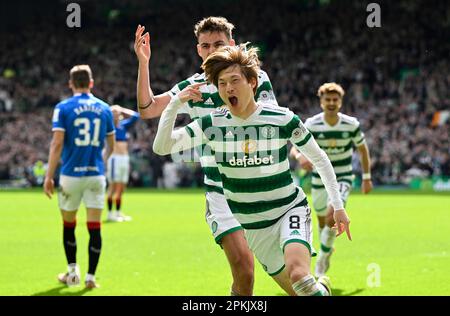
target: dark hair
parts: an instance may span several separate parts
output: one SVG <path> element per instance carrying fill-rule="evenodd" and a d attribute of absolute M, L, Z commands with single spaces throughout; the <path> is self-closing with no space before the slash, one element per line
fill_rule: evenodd
<path fill-rule="evenodd" d="M 258 74 L 260 62 L 257 53 L 258 49 L 254 47 L 248 49 L 246 48 L 247 44 L 242 44 L 238 46 L 226 46 L 221 48 L 207 57 L 207 59 L 203 62 L 202 67 L 205 73 L 208 82 L 212 83 L 216 86 L 218 86 L 219 73 L 223 70 L 231 66 L 235 65 L 239 66 L 241 71 L 249 82 L 252 77 L 258 82 Z M 256 93 L 257 84 L 254 89 L 254 93 Z"/>
<path fill-rule="evenodd" d="M 225 34 L 229 40 L 232 38 L 232 30 L 234 29 L 234 25 L 227 20 L 226 18 L 222 17 L 209 17 L 203 19 L 197 23 L 194 27 L 194 33 L 198 40 L 198 38 L 201 33 L 212 32 L 220 32 Z"/>
<path fill-rule="evenodd" d="M 90 65 L 75 65 L 70 71 L 70 79 L 74 88 L 80 88 L 82 89 L 89 88 L 90 81 L 93 79 L 92 76 L 92 72 L 89 66 Z"/>

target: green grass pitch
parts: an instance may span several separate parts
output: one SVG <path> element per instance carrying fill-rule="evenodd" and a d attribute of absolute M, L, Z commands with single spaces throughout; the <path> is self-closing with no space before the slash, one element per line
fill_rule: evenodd
<path fill-rule="evenodd" d="M 204 219 L 204 195 L 201 190 L 178 191 L 128 190 L 124 197 L 124 211 L 133 217 L 133 221 L 125 223 L 104 223 L 102 227 L 103 248 L 97 272 L 97 278 L 101 288 L 86 292 L 83 287 L 67 288 L 56 281 L 56 275 L 66 270 L 66 265 L 62 241 L 62 226 L 55 196 L 49 201 L 41 191 L 0 191 L 1 210 L 0 231 L 0 295 L 159 295 L 204 296 L 229 295 L 231 277 L 226 259 L 220 248 L 214 243 Z M 347 209 L 351 217 L 352 243 L 343 236 L 338 238 L 329 275 L 332 281 L 335 295 L 450 295 L 450 194 L 439 194 L 375 193 L 365 196 L 354 192 L 350 197 Z M 83 279 L 87 269 L 87 250 L 88 234 L 85 222 L 86 214 L 83 206 L 79 212 L 76 232 L 78 247 L 77 258 L 80 265 Z M 285 295 L 256 261 L 254 295 Z M 314 245 L 319 248 L 318 239 L 315 234 Z M 314 217 L 314 232 L 317 221 Z"/>

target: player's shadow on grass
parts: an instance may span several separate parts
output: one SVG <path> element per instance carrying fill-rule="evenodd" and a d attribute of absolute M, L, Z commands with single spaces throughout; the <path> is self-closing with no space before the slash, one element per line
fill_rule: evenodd
<path fill-rule="evenodd" d="M 119 224 L 128 223 L 131 221 L 126 221 L 120 222 L 112 221 L 107 219 L 103 219 L 105 220 L 102 220 L 102 224 L 110 225 L 111 224 L 116 224 L 120 226 Z"/>
<path fill-rule="evenodd" d="M 356 289 L 352 291 L 345 290 L 341 289 L 338 289 L 332 288 L 332 295 L 335 296 L 353 296 L 358 294 L 364 291 L 365 290 L 364 288 Z"/>
<path fill-rule="evenodd" d="M 332 291 L 332 295 L 335 296 L 353 296 L 360 293 L 364 291 L 366 289 L 360 288 L 362 289 L 356 289 L 350 292 L 346 292 L 346 290 L 340 289 L 334 289 L 333 287 Z M 287 296 L 287 294 L 281 292 L 276 295 L 277 296 Z"/>
<path fill-rule="evenodd" d="M 76 292 L 63 292 L 63 290 L 67 289 L 67 285 L 60 285 L 60 286 L 50 289 L 46 291 L 36 293 L 31 295 L 32 296 L 81 296 L 85 294 L 87 292 L 91 291 L 91 289 L 83 288 L 80 290 Z"/>

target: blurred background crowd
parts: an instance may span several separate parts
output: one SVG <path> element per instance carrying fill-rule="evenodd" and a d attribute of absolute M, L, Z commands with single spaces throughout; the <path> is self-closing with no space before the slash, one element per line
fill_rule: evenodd
<path fill-rule="evenodd" d="M 81 8 L 81 28 L 67 28 L 66 23 L 68 1 L 35 2 L 19 0 L 2 4 L 0 21 L 0 181 L 15 180 L 38 185 L 45 170 L 51 136 L 51 118 L 54 105 L 72 94 L 67 84 L 69 69 L 76 64 L 90 64 L 95 78 L 94 94 L 111 104 L 116 104 L 136 110 L 136 92 L 137 62 L 133 50 L 134 34 L 137 24 L 145 25 L 151 36 L 152 56 L 150 66 L 152 88 L 156 94 L 165 92 L 175 84 L 200 70 L 193 27 L 198 20 L 211 15 L 224 16 L 237 27 L 233 33 L 237 43 L 249 41 L 261 49 L 262 67 L 269 75 L 279 104 L 296 112 L 303 120 L 321 111 L 316 92 L 321 83 L 334 81 L 340 83 L 346 91 L 342 113 L 357 117 L 366 136 L 372 159 L 372 175 L 375 185 L 405 184 L 415 177 L 450 176 L 450 7 L 447 0 L 413 0 L 377 1 L 381 8 L 381 28 L 370 28 L 366 25 L 368 1 L 350 0 L 247 0 L 243 1 L 231 0 L 206 1 L 190 0 L 140 1 L 136 0 L 114 1 L 77 1 Z M 132 186 L 189 187 L 202 185 L 202 173 L 197 163 L 173 163 L 170 158 L 155 156 L 151 150 L 158 120 L 139 120 L 131 132 L 130 147 L 132 170 L 130 181 Z M 355 156 L 355 174 L 359 177 L 358 160 Z M 185 124 L 190 120 L 180 116 L 178 124 Z"/>

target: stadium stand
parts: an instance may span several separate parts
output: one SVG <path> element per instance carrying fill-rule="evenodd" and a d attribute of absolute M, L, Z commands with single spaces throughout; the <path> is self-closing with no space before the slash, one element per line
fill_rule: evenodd
<path fill-rule="evenodd" d="M 320 111 L 316 90 L 324 82 L 337 81 L 346 89 L 343 112 L 358 117 L 365 132 L 372 158 L 372 177 L 375 185 L 407 183 L 410 178 L 437 175 L 450 176 L 450 59 L 450 9 L 446 0 L 421 0 L 377 1 L 382 9 L 382 28 L 366 27 L 367 1 L 296 1 L 292 0 L 272 1 L 142 1 L 123 1 L 94 2 L 80 1 L 83 27 L 71 30 L 65 24 L 66 14 L 64 2 L 35 2 L 15 1 L 21 17 L 13 19 L 0 14 L 0 121 L 0 180 L 24 180 L 33 184 L 32 168 L 37 160 L 47 161 L 51 129 L 50 121 L 54 104 L 69 96 L 67 72 L 73 64 L 90 63 L 95 79 L 94 94 L 108 102 L 136 109 L 136 91 L 137 63 L 133 50 L 134 31 L 138 23 L 146 26 L 152 36 L 151 82 L 155 94 L 164 92 L 199 69 L 200 60 L 196 54 L 193 23 L 208 15 L 223 15 L 236 25 L 235 36 L 238 43 L 249 41 L 260 48 L 263 68 L 270 76 L 279 104 L 291 108 L 304 120 Z M 197 186 L 201 184 L 201 175 L 197 165 L 174 164 L 169 157 L 162 159 L 153 154 L 151 148 L 158 120 L 138 121 L 130 138 L 132 163 L 131 186 L 163 186 L 165 169 L 178 175 L 177 186 Z M 187 117 L 179 117 L 179 125 L 187 122 Z"/>

